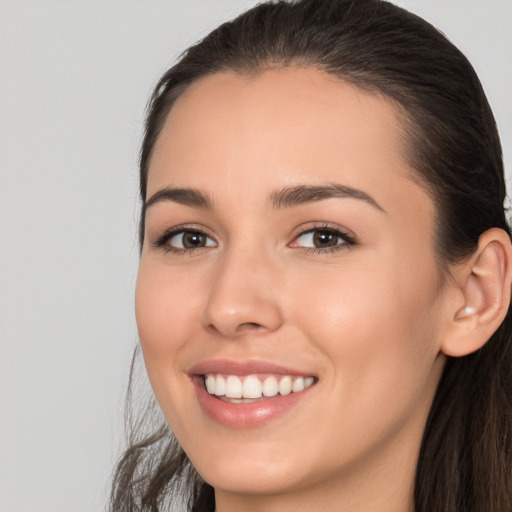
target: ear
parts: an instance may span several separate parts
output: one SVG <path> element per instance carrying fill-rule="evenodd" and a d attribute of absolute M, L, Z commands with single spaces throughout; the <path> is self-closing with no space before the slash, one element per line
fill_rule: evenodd
<path fill-rule="evenodd" d="M 510 302 L 512 275 L 512 245 L 508 235 L 504 230 L 493 228 L 480 235 L 478 247 L 469 260 L 457 266 L 454 270 L 453 275 L 459 292 L 450 315 L 449 326 L 442 339 L 441 350 L 446 355 L 456 357 L 464 356 L 477 350 L 485 344 L 498 328 L 506 316 Z"/>

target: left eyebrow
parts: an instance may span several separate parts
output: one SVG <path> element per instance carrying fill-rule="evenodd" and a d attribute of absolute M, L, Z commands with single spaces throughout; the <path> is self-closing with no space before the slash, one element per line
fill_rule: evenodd
<path fill-rule="evenodd" d="M 324 185 L 298 185 L 281 189 L 271 194 L 269 202 L 272 207 L 276 209 L 287 208 L 332 198 L 350 198 L 364 201 L 382 212 L 386 213 L 384 209 L 368 194 L 364 191 L 343 185 L 334 183 Z"/>

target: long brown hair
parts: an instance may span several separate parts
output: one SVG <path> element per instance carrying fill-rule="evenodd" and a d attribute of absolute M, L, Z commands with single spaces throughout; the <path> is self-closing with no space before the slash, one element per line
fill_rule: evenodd
<path fill-rule="evenodd" d="M 216 29 L 200 42 L 187 50 L 176 65 L 166 72 L 157 85 L 149 104 L 140 161 L 140 192 L 143 205 L 145 200 L 148 168 L 153 148 L 173 103 L 192 82 L 212 73 L 230 71 L 245 74 L 292 65 L 315 67 L 367 90 L 383 95 L 393 101 L 403 120 L 407 156 L 420 184 L 428 190 L 436 205 L 436 249 L 441 265 L 457 262 L 474 252 L 481 233 L 492 227 L 502 228 L 510 234 L 503 205 L 506 195 L 500 142 L 493 115 L 476 74 L 464 55 L 433 27 L 420 18 L 383 0 L 301 0 L 263 3 Z M 508 512 L 512 510 L 511 489 L 512 372 L 511 349 L 512 318 L 510 308 L 506 319 L 483 348 L 465 357 L 448 359 L 428 419 L 417 467 L 414 494 L 416 512 Z M 116 468 L 110 506 L 113 511 L 161 511 L 174 499 L 184 499 L 191 511 L 209 512 L 215 507 L 213 490 L 195 471 L 156 408 L 153 401 L 137 422 L 129 415 L 132 424 L 127 449 Z M 140 244 L 144 244 L 144 205 L 140 222 Z M 129 394 L 132 388 L 137 360 L 135 356 Z M 157 425 L 145 421 L 157 414 Z"/>

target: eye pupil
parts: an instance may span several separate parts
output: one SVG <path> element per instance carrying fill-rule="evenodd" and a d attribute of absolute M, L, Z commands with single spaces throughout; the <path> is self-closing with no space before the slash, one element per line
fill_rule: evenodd
<path fill-rule="evenodd" d="M 183 234 L 183 246 L 186 248 L 191 248 L 204 247 L 206 244 L 206 236 L 200 233 L 196 232 L 188 232 Z"/>
<path fill-rule="evenodd" d="M 336 246 L 338 241 L 338 237 L 335 233 L 328 231 L 315 231 L 313 238 L 314 245 L 317 247 L 327 247 Z"/>

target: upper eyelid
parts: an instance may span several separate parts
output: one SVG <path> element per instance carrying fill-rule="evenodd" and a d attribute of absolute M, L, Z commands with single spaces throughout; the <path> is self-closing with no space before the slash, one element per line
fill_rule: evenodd
<path fill-rule="evenodd" d="M 319 225 L 314 225 L 303 229 L 294 235 L 291 242 L 288 244 L 291 248 L 314 253 L 323 254 L 330 253 L 353 247 L 359 244 L 359 240 L 353 232 L 340 226 L 324 222 Z M 317 231 L 328 231 L 333 233 L 340 238 L 342 242 L 332 246 L 322 247 L 314 247 L 302 246 L 298 244 L 298 240 L 303 236 L 314 232 Z"/>
<path fill-rule="evenodd" d="M 167 229 L 161 234 L 157 236 L 153 243 L 154 246 L 159 247 L 163 245 L 169 241 L 172 237 L 180 234 L 181 233 L 191 232 L 200 233 L 215 241 L 218 246 L 219 241 L 205 227 L 193 225 L 186 225 L 180 225 Z"/>
<path fill-rule="evenodd" d="M 353 243 L 357 243 L 357 238 L 352 231 L 339 225 L 323 221 L 311 221 L 294 230 L 290 236 L 291 240 L 288 244 L 292 243 L 302 236 L 311 232 L 324 230 L 336 233 L 342 238 L 348 242 Z M 184 224 L 176 226 L 167 229 L 152 242 L 154 246 L 159 247 L 169 241 L 172 237 L 185 232 L 196 232 L 204 235 L 215 241 L 218 247 L 220 243 L 216 236 L 211 233 L 211 231 L 204 226 L 200 226 L 193 224 Z"/>
<path fill-rule="evenodd" d="M 293 240 L 304 234 L 316 231 L 331 231 L 339 234 L 343 237 L 348 238 L 352 240 L 356 240 L 356 235 L 350 230 L 346 228 L 336 224 L 324 222 L 317 222 L 307 223 L 307 227 L 304 226 L 304 224 L 300 227 L 295 229 L 292 235 Z"/>

